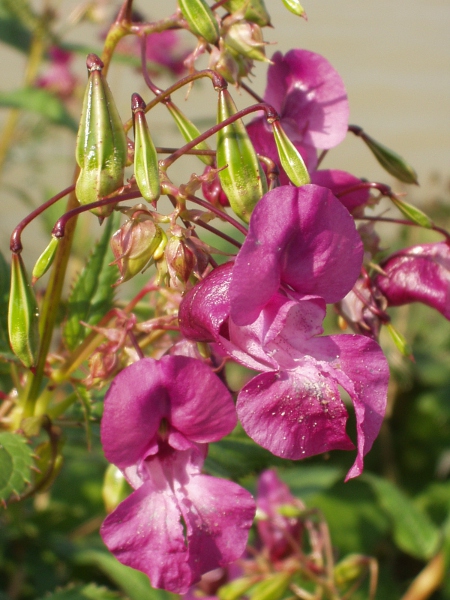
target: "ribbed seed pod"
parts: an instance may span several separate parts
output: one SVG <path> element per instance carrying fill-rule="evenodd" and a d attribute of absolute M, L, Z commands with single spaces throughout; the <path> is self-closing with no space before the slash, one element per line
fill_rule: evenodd
<path fill-rule="evenodd" d="M 161 193 L 157 153 L 152 140 L 144 112 L 146 105 L 142 98 L 137 94 L 132 94 L 132 101 L 133 121 L 135 146 L 134 155 L 134 172 L 137 184 L 142 197 L 150 203 L 155 202 L 159 197 Z"/>
<path fill-rule="evenodd" d="M 77 139 L 76 154 L 76 160 L 81 170 L 76 185 L 76 194 L 80 204 L 88 204 L 96 201 L 112 193 L 123 184 L 124 170 L 127 158 L 127 142 L 122 123 L 111 92 L 107 83 L 102 74 L 103 64 L 99 57 L 94 54 L 89 54 L 86 62 L 89 74 Z M 100 217 L 106 217 L 113 211 L 113 205 L 93 209 L 94 214 Z"/>
<path fill-rule="evenodd" d="M 245 20 L 255 23 L 262 27 L 270 25 L 270 16 L 264 4 L 263 0 L 229 0 L 223 5 L 231 14 L 245 10 L 244 16 Z"/>
<path fill-rule="evenodd" d="M 177 106 L 170 102 L 166 104 L 166 106 L 171 114 L 180 132 L 183 136 L 187 143 L 197 138 L 201 134 L 197 127 L 191 122 Z M 214 163 L 214 156 L 210 155 L 198 155 L 198 157 L 201 161 L 210 166 Z M 212 150 L 205 140 L 204 141 L 195 146 L 195 150 Z"/>
<path fill-rule="evenodd" d="M 178 0 L 179 7 L 184 17 L 188 24 L 190 29 L 193 33 L 202 37 L 211 44 L 215 44 L 218 42 L 220 34 L 217 20 L 207 3 L 203 0 Z"/>
<path fill-rule="evenodd" d="M 39 315 L 37 302 L 31 285 L 28 278 L 21 256 L 13 253 L 11 265 L 11 285 L 9 306 L 8 313 L 8 321 L 9 339 L 12 350 L 25 366 L 29 368 L 36 364 L 39 344 L 39 340 L 38 319 Z"/>
<path fill-rule="evenodd" d="M 219 171 L 220 182 L 234 212 L 244 221 L 248 223 L 254 207 L 267 190 L 267 185 L 265 175 L 260 165 L 255 151 L 242 120 L 238 120 L 220 129 L 217 134 L 217 150 L 216 159 L 218 168 L 226 167 Z M 219 123 L 236 113 L 237 109 L 227 89 L 219 91 L 218 118 Z"/>
<path fill-rule="evenodd" d="M 279 121 L 277 120 L 271 123 L 278 153 L 282 167 L 293 184 L 300 187 L 311 182 L 308 171 L 301 155 L 284 131 Z"/>
<path fill-rule="evenodd" d="M 400 181 L 409 184 L 418 184 L 417 174 L 413 167 L 406 162 L 402 157 L 390 149 L 364 133 L 360 136 L 372 152 L 376 159 L 385 170 Z"/>

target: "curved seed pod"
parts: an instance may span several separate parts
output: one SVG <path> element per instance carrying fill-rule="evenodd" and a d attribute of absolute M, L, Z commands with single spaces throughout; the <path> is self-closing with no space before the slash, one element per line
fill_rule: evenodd
<path fill-rule="evenodd" d="M 270 25 L 270 16 L 264 4 L 263 0 L 228 0 L 223 6 L 232 14 L 240 11 L 245 10 L 244 17 L 245 20 L 255 23 L 262 27 Z"/>
<path fill-rule="evenodd" d="M 132 101 L 133 121 L 135 146 L 134 157 L 134 171 L 137 184 L 142 197 L 150 203 L 155 202 L 159 198 L 161 191 L 158 164 L 158 159 L 156 150 L 152 140 L 144 112 L 146 105 L 142 98 L 137 94 L 132 94 Z"/>
<path fill-rule="evenodd" d="M 21 256 L 13 253 L 11 265 L 11 283 L 10 298 L 8 312 L 8 321 L 9 339 L 12 350 L 26 367 L 31 368 L 36 364 L 39 344 L 38 319 L 39 315 L 37 302 L 31 285 L 28 280 L 27 274 Z"/>
<path fill-rule="evenodd" d="M 300 187 L 311 182 L 308 171 L 301 155 L 284 131 L 279 121 L 277 120 L 272 122 L 272 128 L 281 164 L 284 170 L 293 184 Z"/>
<path fill-rule="evenodd" d="M 207 3 L 203 0 L 178 0 L 179 7 L 184 17 L 188 24 L 190 29 L 193 33 L 202 37 L 208 42 L 213 45 L 217 43 L 220 37 L 218 23 L 213 13 Z"/>
<path fill-rule="evenodd" d="M 61 238 L 57 238 L 53 236 L 48 245 L 37 260 L 32 272 L 32 285 L 39 279 L 47 272 L 51 265 L 53 261 Z"/>
<path fill-rule="evenodd" d="M 402 214 L 412 221 L 425 228 L 433 228 L 433 222 L 424 212 L 405 201 L 395 196 L 391 196 L 391 200 L 396 207 L 402 212 Z"/>
<path fill-rule="evenodd" d="M 119 115 L 111 92 L 107 83 L 102 74 L 103 62 L 94 54 L 89 54 L 86 62 L 89 74 L 88 83 L 85 94 L 76 147 L 76 160 L 81 170 L 76 185 L 76 194 L 80 204 L 88 204 L 96 201 L 112 193 L 123 184 L 124 170 L 127 158 L 127 141 Z M 113 211 L 113 204 L 92 210 L 98 217 L 106 217 Z"/>
<path fill-rule="evenodd" d="M 382 167 L 390 174 L 399 180 L 405 183 L 418 185 L 417 173 L 415 171 L 401 156 L 375 140 L 363 132 L 360 136 L 364 141 Z"/>
<path fill-rule="evenodd" d="M 305 10 L 299 0 L 282 0 L 283 3 L 286 8 L 292 13 L 298 16 L 306 18 L 306 14 Z"/>
<path fill-rule="evenodd" d="M 217 134 L 217 151 L 216 155 L 217 167 L 222 170 L 218 173 L 222 187 L 235 214 L 245 221 L 249 222 L 253 208 L 267 190 L 267 185 L 265 176 L 243 122 L 239 119 L 219 130 Z M 218 118 L 219 123 L 236 113 L 237 109 L 227 89 L 219 91 Z"/>
<path fill-rule="evenodd" d="M 201 134 L 197 128 L 182 112 L 179 108 L 169 101 L 166 105 L 178 128 L 186 141 L 189 142 L 193 140 Z M 214 162 L 214 157 L 209 155 L 198 155 L 198 158 L 207 165 L 211 166 Z M 195 146 L 195 150 L 212 150 L 205 140 L 204 141 Z"/>

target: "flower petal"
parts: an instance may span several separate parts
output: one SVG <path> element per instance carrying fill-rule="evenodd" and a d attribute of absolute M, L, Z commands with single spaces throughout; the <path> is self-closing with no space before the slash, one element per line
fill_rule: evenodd
<path fill-rule="evenodd" d="M 231 302 L 231 316 L 237 326 L 252 323 L 282 283 L 299 294 L 320 296 L 328 303 L 337 302 L 350 291 L 359 274 L 363 256 L 363 247 L 352 218 L 343 206 L 328 189 L 312 185 L 306 185 L 300 188 L 284 185 L 265 194 L 255 207 L 251 218 L 248 235 L 235 261 L 230 292 Z"/>
<path fill-rule="evenodd" d="M 296 370 L 266 373 L 257 376 L 244 386 L 238 396 L 237 407 L 238 415 L 244 429 L 254 441 L 274 454 L 283 458 L 297 460 L 335 449 L 349 450 L 354 447 L 345 432 L 347 412 L 340 398 L 337 386 L 332 379 L 324 377 L 312 363 L 307 362 Z"/>
<path fill-rule="evenodd" d="M 450 245 L 444 241 L 439 243 L 419 245 L 404 249 L 390 256 L 381 266 L 386 275 L 380 275 L 376 277 L 376 284 L 386 298 L 390 306 L 398 306 L 413 302 L 421 302 L 439 311 L 445 318 L 450 319 Z"/>
<path fill-rule="evenodd" d="M 351 212 L 356 208 L 360 206 L 364 206 L 370 199 L 370 191 L 367 189 L 361 189 L 348 193 L 344 193 L 342 196 L 338 195 L 348 190 L 362 184 L 361 180 L 347 172 L 335 169 L 333 170 L 319 170 L 311 173 L 311 182 L 317 185 L 330 189 L 334 195 L 336 195 L 342 204 Z"/>
<path fill-rule="evenodd" d="M 294 122 L 302 138 L 303 144 L 322 149 L 329 149 L 339 144 L 346 137 L 349 114 L 349 106 L 344 84 L 340 76 L 327 60 L 320 55 L 306 50 L 294 49 L 283 56 L 278 51 L 272 58 L 273 63 L 268 69 L 268 80 L 264 100 L 275 107 L 281 113 L 282 125 L 288 119 Z"/>

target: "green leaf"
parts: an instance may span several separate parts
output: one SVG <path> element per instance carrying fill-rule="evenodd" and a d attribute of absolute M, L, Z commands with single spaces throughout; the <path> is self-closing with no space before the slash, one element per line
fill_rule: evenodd
<path fill-rule="evenodd" d="M 118 226 L 120 215 L 116 213 L 106 220 L 105 228 L 101 238 L 96 245 L 87 263 L 78 278 L 73 288 L 68 301 L 68 310 L 66 323 L 63 332 L 64 339 L 69 349 L 73 350 L 87 335 L 86 327 L 82 326 L 80 321 L 95 325 L 112 306 L 114 295 L 114 291 L 111 286 L 117 276 L 117 270 L 108 264 L 114 259 L 109 248 L 109 241 L 113 232 Z"/>
<path fill-rule="evenodd" d="M 0 40 L 5 43 L 25 53 L 28 53 L 31 42 L 31 35 L 28 29 L 23 26 L 18 20 L 7 16 L 0 16 Z"/>
<path fill-rule="evenodd" d="M 392 521 L 394 539 L 399 548 L 405 552 L 419 559 L 428 560 L 434 555 L 438 548 L 440 541 L 439 531 L 426 514 L 417 508 L 413 501 L 391 482 L 366 473 L 360 478 L 368 483 L 376 494 L 380 505 Z"/>
<path fill-rule="evenodd" d="M 31 469 L 34 463 L 33 456 L 33 451 L 24 437 L 18 434 L 10 432 L 2 432 L 0 435 L 0 499 L 3 503 L 13 495 L 19 496 L 31 481 Z"/>
<path fill-rule="evenodd" d="M 10 280 L 10 267 L 0 251 L 0 358 L 8 360 L 17 360 L 15 356 L 11 351 L 8 339 L 8 330 L 7 319 L 9 298 Z"/>
<path fill-rule="evenodd" d="M 49 119 L 52 123 L 66 127 L 75 132 L 76 132 L 79 126 L 68 112 L 63 103 L 58 97 L 44 89 L 28 87 L 7 92 L 0 92 L 0 107 L 15 108 L 35 112 Z"/>
<path fill-rule="evenodd" d="M 116 600 L 122 597 L 116 592 L 114 592 L 104 587 L 101 587 L 93 583 L 86 585 L 71 586 L 46 595 L 40 598 L 39 600 Z"/>
<path fill-rule="evenodd" d="M 152 588 L 148 578 L 145 574 L 119 563 L 115 557 L 109 553 L 97 550 L 87 550 L 79 552 L 75 557 L 75 562 L 84 565 L 93 565 L 98 568 L 125 593 L 130 600 L 170 600 L 179 597 L 163 590 Z"/>

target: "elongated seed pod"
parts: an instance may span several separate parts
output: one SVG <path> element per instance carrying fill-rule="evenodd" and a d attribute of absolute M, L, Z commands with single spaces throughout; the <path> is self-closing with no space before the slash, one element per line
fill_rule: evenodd
<path fill-rule="evenodd" d="M 127 142 L 122 123 L 111 92 L 107 83 L 102 74 L 103 63 L 95 54 L 89 54 L 86 62 L 89 74 L 88 82 L 85 94 L 77 139 L 76 152 L 76 160 L 81 170 L 76 185 L 76 194 L 80 204 L 88 204 L 96 201 L 112 193 L 123 184 L 124 170 L 127 158 Z M 106 217 L 113 211 L 113 204 L 92 210 L 98 217 Z"/>
<path fill-rule="evenodd" d="M 288 10 L 292 13 L 298 16 L 302 17 L 306 17 L 306 13 L 305 10 L 299 0 L 282 0 L 283 3 Z"/>
<path fill-rule="evenodd" d="M 178 0 L 179 7 L 184 17 L 188 24 L 190 29 L 193 33 L 202 37 L 211 44 L 216 44 L 219 39 L 219 30 L 218 23 L 213 13 L 207 3 L 203 0 Z"/>
<path fill-rule="evenodd" d="M 159 197 L 161 193 L 157 153 L 151 137 L 145 115 L 145 109 L 146 105 L 142 98 L 137 94 L 132 94 L 132 106 L 135 148 L 134 153 L 134 172 L 137 184 L 142 197 L 150 203 L 155 202 Z"/>
<path fill-rule="evenodd" d="M 201 134 L 197 127 L 189 120 L 179 108 L 169 101 L 166 105 L 180 132 L 188 143 L 193 140 Z M 201 161 L 210 166 L 214 164 L 214 156 L 210 155 L 198 155 L 198 157 Z M 204 141 L 195 146 L 195 150 L 212 150 L 205 140 Z"/>
<path fill-rule="evenodd" d="M 267 185 L 265 175 L 260 165 L 255 151 L 242 120 L 238 120 L 220 129 L 217 134 L 217 148 L 216 159 L 218 168 L 223 168 L 218 172 L 222 187 L 229 200 L 231 208 L 244 221 L 248 223 L 254 207 L 267 190 Z M 219 123 L 236 113 L 237 109 L 227 89 L 219 91 L 218 118 Z"/>
<path fill-rule="evenodd" d="M 31 285 L 28 279 L 25 267 L 20 254 L 13 254 L 11 265 L 11 285 L 9 306 L 8 313 L 8 321 L 9 339 L 12 350 L 25 366 L 29 368 L 36 364 L 39 344 L 38 317 L 39 317 L 37 302 Z"/>
<path fill-rule="evenodd" d="M 32 285 L 45 274 L 48 270 L 53 262 L 59 243 L 60 239 L 53 236 L 51 240 L 36 262 L 32 272 Z"/>
<path fill-rule="evenodd" d="M 279 121 L 276 120 L 271 123 L 279 157 L 282 167 L 293 184 L 300 187 L 311 182 L 308 171 L 301 155 L 284 131 Z"/>
<path fill-rule="evenodd" d="M 406 162 L 402 157 L 392 150 L 372 138 L 366 134 L 362 132 L 361 137 L 369 148 L 379 163 L 388 173 L 392 175 L 400 181 L 409 184 L 418 184 L 417 174 L 413 167 Z"/>

